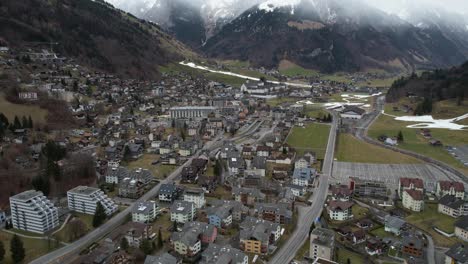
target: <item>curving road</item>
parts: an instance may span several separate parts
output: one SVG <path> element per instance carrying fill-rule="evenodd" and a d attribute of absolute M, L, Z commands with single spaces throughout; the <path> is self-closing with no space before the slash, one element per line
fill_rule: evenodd
<path fill-rule="evenodd" d="M 133 205 L 132 205 L 114 216 L 101 226 L 97 228 L 78 240 L 68 245 L 42 256 L 29 263 L 32 264 L 58 263 L 57 264 L 69 263 L 74 255 L 79 254 L 80 251 L 88 246 L 92 243 L 100 239 L 125 222 L 126 218 L 132 211 Z M 182 168 L 190 164 L 193 159 L 198 156 L 198 153 L 187 160 L 183 165 L 179 167 L 166 178 L 137 200 L 134 202 L 146 201 L 156 196 L 162 184 L 170 183 L 176 179 L 180 175 Z M 213 143 L 218 141 L 219 137 L 213 141 L 208 142 L 205 146 L 203 150 L 210 150 L 214 149 Z"/>
<path fill-rule="evenodd" d="M 330 131 L 327 148 L 322 169 L 322 174 L 319 179 L 319 184 L 312 195 L 309 200 L 313 204 L 308 207 L 299 208 L 299 217 L 296 229 L 288 240 L 278 251 L 273 257 L 269 263 L 274 264 L 285 264 L 292 261 L 300 247 L 305 243 L 309 236 L 309 231 L 312 224 L 321 214 L 325 203 L 328 190 L 329 181 L 332 171 L 337 130 L 339 118 L 337 114 L 333 112 L 333 122 Z"/>

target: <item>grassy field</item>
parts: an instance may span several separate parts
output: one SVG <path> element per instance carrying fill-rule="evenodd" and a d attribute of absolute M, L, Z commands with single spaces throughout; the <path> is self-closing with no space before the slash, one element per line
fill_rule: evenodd
<path fill-rule="evenodd" d="M 149 154 L 144 154 L 141 158 L 135 161 L 129 162 L 128 167 L 132 169 L 136 169 L 141 168 L 150 170 L 153 174 L 153 176 L 159 179 L 162 179 L 176 169 L 176 166 L 170 165 L 166 165 L 160 164 L 154 165 L 150 164 L 154 161 L 159 159 L 159 155 Z"/>
<path fill-rule="evenodd" d="M 287 139 L 287 143 L 296 149 L 297 153 L 300 155 L 307 151 L 312 151 L 316 153 L 318 158 L 321 159 L 324 157 L 328 141 L 330 126 L 323 124 L 311 124 L 305 127 L 294 127 L 291 132 Z"/>
<path fill-rule="evenodd" d="M 284 103 L 293 103 L 297 101 L 298 100 L 294 98 L 284 97 L 279 97 L 281 98 L 277 98 L 269 99 L 265 102 L 272 107 L 275 107 L 280 105 Z"/>
<path fill-rule="evenodd" d="M 37 258 L 60 247 L 55 241 L 49 241 L 45 240 L 28 238 L 20 237 L 23 242 L 25 250 L 25 255 L 26 255 L 25 259 L 22 263 L 28 263 L 32 260 Z M 15 262 L 11 259 L 10 248 L 10 241 L 13 235 L 0 230 L 0 239 L 3 243 L 5 248 L 5 259 L 0 263 L 5 264 L 10 264 Z"/>
<path fill-rule="evenodd" d="M 398 147 L 428 156 L 437 160 L 439 160 L 455 167 L 468 175 L 468 168 L 464 167 L 461 163 L 452 156 L 442 147 L 434 147 L 428 144 L 428 140 L 419 134 L 419 129 L 408 128 L 405 126 L 412 124 L 411 122 L 404 122 L 396 120 L 392 117 L 381 115 L 371 127 L 369 131 L 369 136 L 375 139 L 382 135 L 392 136 L 396 136 L 400 130 L 402 131 L 404 138 L 404 142 L 400 143 Z M 441 141 L 445 145 L 459 146 L 468 144 L 467 131 L 456 131 L 441 129 L 431 129 L 432 137 Z"/>
<path fill-rule="evenodd" d="M 454 231 L 454 224 L 457 219 L 451 217 L 437 212 L 437 204 L 430 204 L 426 203 L 424 211 L 419 213 L 413 213 L 405 218 L 409 223 L 416 226 L 421 229 L 431 234 L 434 240 L 434 243 L 438 246 L 449 247 L 459 241 L 455 238 L 449 238 L 442 235 L 433 230 L 433 227 L 436 227 L 446 232 L 450 233 Z"/>
<path fill-rule="evenodd" d="M 161 233 L 164 241 L 170 238 L 171 234 L 172 233 L 168 230 L 173 224 L 170 219 L 170 213 L 162 213 L 152 225 L 154 234 L 155 233 L 158 234 L 159 229 L 161 229 Z"/>
<path fill-rule="evenodd" d="M 338 251 L 337 255 L 337 259 L 336 261 L 341 264 L 345 264 L 349 263 L 353 264 L 364 263 L 364 261 L 363 256 L 360 255 L 356 253 L 350 251 L 344 248 L 339 248 Z M 349 260 L 351 262 L 348 262 L 348 258 Z"/>
<path fill-rule="evenodd" d="M 279 72 L 283 75 L 290 77 L 295 77 L 299 76 L 304 77 L 313 77 L 318 76 L 318 72 L 314 70 L 306 69 L 289 61 L 285 60 L 282 60 L 279 66 Z"/>
<path fill-rule="evenodd" d="M 383 148 L 361 141 L 349 134 L 341 134 L 338 136 L 337 149 L 335 156 L 338 161 L 349 162 L 371 163 L 388 164 L 407 164 L 422 163 L 418 159 L 405 155 Z"/>
<path fill-rule="evenodd" d="M 384 227 L 379 227 L 381 228 L 377 228 L 371 231 L 370 230 L 370 235 L 371 234 L 380 238 L 391 237 L 395 237 L 393 233 L 386 232 Z"/>
<path fill-rule="evenodd" d="M 189 74 L 193 76 L 202 76 L 210 80 L 227 84 L 236 87 L 240 87 L 244 82 L 245 84 L 245 79 L 237 77 L 222 74 L 218 73 L 214 73 L 193 68 L 175 63 L 172 63 L 165 66 L 158 67 L 162 73 L 175 74 L 180 72 L 184 72 Z"/>
<path fill-rule="evenodd" d="M 88 232 L 95 228 L 92 227 L 93 215 L 84 214 L 80 213 L 73 213 L 75 217 L 77 217 L 85 224 L 86 228 L 86 232 Z M 69 236 L 69 226 L 65 224 L 64 228 L 55 234 L 54 233 L 54 237 L 61 241 L 66 242 L 71 242 L 71 240 Z M 69 219 L 72 220 L 72 219 L 73 218 Z"/>
<path fill-rule="evenodd" d="M 355 204 L 352 208 L 352 213 L 354 217 L 354 219 L 360 219 L 366 217 L 369 211 L 368 209 Z"/>
<path fill-rule="evenodd" d="M 0 96 L 0 113 L 2 113 L 8 118 L 10 123 L 13 122 L 15 115 L 19 117 L 20 121 L 21 121 L 22 116 L 27 116 L 25 117 L 31 116 L 34 124 L 45 124 L 48 111 L 40 108 L 39 106 L 33 105 L 12 104 L 6 100 L 4 95 L 2 93 Z"/>

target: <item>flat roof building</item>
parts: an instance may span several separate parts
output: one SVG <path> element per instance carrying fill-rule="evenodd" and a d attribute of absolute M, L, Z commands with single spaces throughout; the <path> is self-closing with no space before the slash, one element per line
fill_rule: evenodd
<path fill-rule="evenodd" d="M 14 228 L 30 232 L 39 233 L 43 234 L 59 225 L 58 214 L 58 210 L 47 198 L 41 191 L 29 190 L 13 196 L 10 199 L 11 216 L 12 222 Z"/>
<path fill-rule="evenodd" d="M 81 213 L 94 215 L 97 207 L 97 203 L 100 202 L 108 216 L 116 212 L 118 208 L 116 204 L 102 191 L 100 189 L 86 186 L 77 186 L 67 192 L 68 208 L 73 211 Z"/>

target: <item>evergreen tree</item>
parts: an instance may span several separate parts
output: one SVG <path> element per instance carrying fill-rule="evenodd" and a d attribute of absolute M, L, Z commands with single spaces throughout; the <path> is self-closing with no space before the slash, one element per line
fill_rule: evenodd
<path fill-rule="evenodd" d="M 24 117 L 23 115 L 22 120 L 22 128 L 28 128 L 29 126 L 28 125 L 28 121 L 25 115 Z"/>
<path fill-rule="evenodd" d="M 151 241 L 147 239 L 144 239 L 141 243 L 140 248 L 144 254 L 148 255 L 152 253 L 153 249 L 153 247 Z"/>
<path fill-rule="evenodd" d="M 161 230 L 160 228 L 158 231 L 158 239 L 157 248 L 160 249 L 163 247 L 163 242 Z"/>
<path fill-rule="evenodd" d="M 103 224 L 107 216 L 105 212 L 104 208 L 100 202 L 98 202 L 96 208 L 95 214 L 93 220 L 93 227 L 97 227 Z"/>
<path fill-rule="evenodd" d="M 21 127 L 21 123 L 18 117 L 19 116 L 16 116 L 14 117 L 13 130 L 18 129 L 22 128 Z"/>
<path fill-rule="evenodd" d="M 222 165 L 220 161 L 221 160 L 216 160 L 216 162 L 214 168 L 214 174 L 216 177 L 220 177 L 222 174 Z"/>
<path fill-rule="evenodd" d="M 29 116 L 28 119 L 28 128 L 31 128 L 32 130 L 33 126 L 33 122 L 31 116 Z"/>
<path fill-rule="evenodd" d="M 11 256 L 14 262 L 14 263 L 18 263 L 22 261 L 25 257 L 25 251 L 22 240 L 15 234 L 12 238 L 10 242 L 10 246 Z"/>
<path fill-rule="evenodd" d="M 0 262 L 1 264 L 4 259 L 5 254 L 5 250 L 4 245 L 2 241 L 0 241 Z"/>
<path fill-rule="evenodd" d="M 1 142 L 3 137 L 5 134 L 5 128 L 4 124 L 0 121 L 0 142 Z"/>
<path fill-rule="evenodd" d="M 5 127 L 8 127 L 9 125 L 9 121 L 7 117 L 2 113 L 0 113 L 0 122 L 4 124 Z"/>
<path fill-rule="evenodd" d="M 397 136 L 397 140 L 400 142 L 403 142 L 404 141 L 404 137 L 402 131 L 400 130 Z"/>
<path fill-rule="evenodd" d="M 120 242 L 120 248 L 125 251 L 127 251 L 129 247 L 129 245 L 127 239 L 124 237 L 123 236 Z"/>
<path fill-rule="evenodd" d="M 39 175 L 33 178 L 31 183 L 34 189 L 37 190 L 42 191 L 46 197 L 48 195 L 50 191 L 50 183 L 49 178 L 44 176 Z"/>

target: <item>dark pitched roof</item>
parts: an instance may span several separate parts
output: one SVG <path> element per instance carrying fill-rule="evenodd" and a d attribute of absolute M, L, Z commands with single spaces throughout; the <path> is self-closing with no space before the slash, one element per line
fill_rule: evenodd
<path fill-rule="evenodd" d="M 451 247 L 445 254 L 456 261 L 456 263 L 468 263 L 468 249 L 465 245 L 460 243 L 461 244 L 457 244 Z"/>
<path fill-rule="evenodd" d="M 439 200 L 439 204 L 449 207 L 453 209 L 458 209 L 462 206 L 464 205 L 464 201 L 458 198 L 453 195 L 445 195 Z"/>

